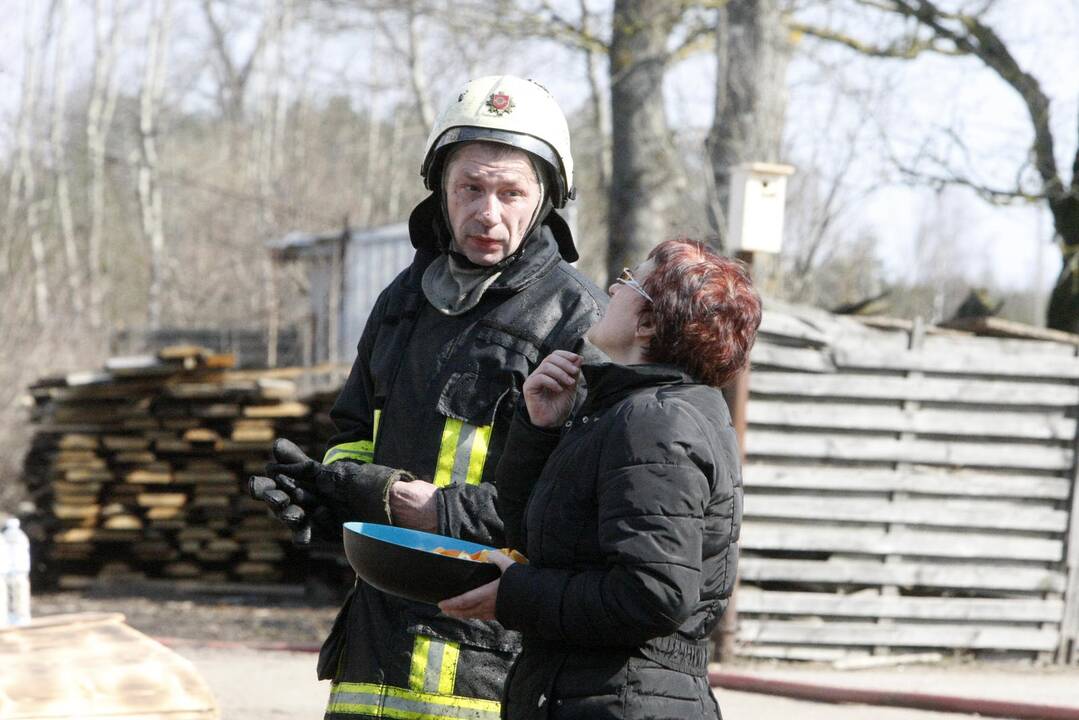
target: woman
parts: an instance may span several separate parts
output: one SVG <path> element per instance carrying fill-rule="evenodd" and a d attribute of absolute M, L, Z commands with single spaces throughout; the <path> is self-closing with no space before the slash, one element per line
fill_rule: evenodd
<path fill-rule="evenodd" d="M 523 385 L 525 405 L 516 415 L 498 471 L 499 503 L 510 545 L 524 550 L 531 564 L 516 564 L 500 554 L 501 579 L 439 604 L 443 612 L 454 617 L 492 619 L 522 634 L 523 649 L 507 679 L 502 715 L 513 720 L 528 718 L 719 718 L 719 709 L 706 681 L 707 639 L 721 617 L 735 579 L 742 499 L 738 445 L 720 388 L 744 368 L 760 322 L 760 302 L 743 267 L 692 241 L 672 240 L 657 245 L 646 262 L 611 285 L 609 308 L 586 337 L 611 361 L 592 365 L 573 353 L 558 351 L 547 357 Z M 588 394 L 580 409 L 572 413 L 579 376 L 583 375 Z"/>

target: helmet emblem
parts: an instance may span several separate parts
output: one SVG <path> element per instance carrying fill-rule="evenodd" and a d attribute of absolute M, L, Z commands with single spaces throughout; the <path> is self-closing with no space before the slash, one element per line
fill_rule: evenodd
<path fill-rule="evenodd" d="M 510 96 L 501 92 L 495 92 L 490 95 L 486 102 L 486 106 L 489 111 L 497 116 L 501 116 L 510 113 L 514 109 L 515 104 Z"/>

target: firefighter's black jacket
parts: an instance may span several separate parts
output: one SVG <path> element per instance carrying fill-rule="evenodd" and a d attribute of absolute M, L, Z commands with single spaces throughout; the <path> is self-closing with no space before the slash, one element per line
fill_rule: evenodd
<path fill-rule="evenodd" d="M 414 261 L 380 295 L 364 329 L 351 373 L 330 414 L 340 432 L 332 440 L 324 461 L 367 461 L 405 470 L 437 485 L 438 532 L 498 547 L 504 545 L 503 528 L 495 509 L 496 489 L 492 481 L 522 384 L 539 362 L 554 349 L 573 349 L 602 312 L 607 296 L 560 257 L 559 245 L 567 237 L 561 219 L 553 214 L 525 241 L 523 248 L 473 309 L 458 316 L 441 315 L 426 301 L 421 288 L 422 273 L 444 248 L 446 233 L 430 198 L 414 211 L 409 228 L 417 250 Z M 350 595 L 320 656 L 319 678 L 336 680 L 327 717 L 354 717 L 373 702 L 386 709 L 368 715 L 430 711 L 440 703 L 483 716 L 490 706 L 469 707 L 466 698 L 497 700 L 509 661 L 518 645 L 516 636 L 494 623 L 454 620 L 440 614 L 436 607 L 385 595 L 360 581 Z M 422 641 L 428 637 L 433 648 L 448 645 L 454 672 L 429 681 L 425 692 L 415 687 Z"/>

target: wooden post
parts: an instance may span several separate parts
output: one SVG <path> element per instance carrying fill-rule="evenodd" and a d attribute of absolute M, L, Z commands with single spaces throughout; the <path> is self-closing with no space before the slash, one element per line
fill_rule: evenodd
<path fill-rule="evenodd" d="M 743 470 L 746 462 L 745 440 L 747 425 L 747 407 L 749 399 L 749 388 L 750 370 L 749 365 L 723 392 L 728 405 L 736 432 L 740 451 L 740 458 Z M 739 579 L 736 577 L 733 589 L 719 627 L 719 641 L 717 651 L 717 659 L 720 663 L 733 661 L 735 654 L 735 645 L 738 628 L 737 597 Z M 739 251 L 735 257 L 745 263 L 747 269 L 752 277 L 754 256 L 753 252 Z"/>
<path fill-rule="evenodd" d="M 1079 424 L 1073 443 L 1073 458 L 1069 514 L 1069 530 L 1065 545 L 1065 564 L 1067 579 L 1064 601 L 1064 610 L 1060 630 L 1060 637 L 1056 657 L 1058 663 L 1079 664 Z M 1074 354 L 1079 358 L 1079 345 L 1075 345 Z"/>
<path fill-rule="evenodd" d="M 339 338 L 342 319 L 342 299 L 344 287 L 344 253 L 348 235 L 346 230 L 338 241 L 334 242 L 330 266 L 329 295 L 329 311 L 327 325 L 328 362 L 335 363 L 339 361 Z"/>
<path fill-rule="evenodd" d="M 267 332 L 267 352 L 266 359 L 267 367 L 272 368 L 277 366 L 278 359 L 277 354 L 279 337 L 280 317 L 280 304 L 277 286 L 282 276 L 279 270 L 279 262 L 276 251 L 271 251 L 269 262 L 269 282 L 267 300 L 269 307 L 269 312 Z"/>

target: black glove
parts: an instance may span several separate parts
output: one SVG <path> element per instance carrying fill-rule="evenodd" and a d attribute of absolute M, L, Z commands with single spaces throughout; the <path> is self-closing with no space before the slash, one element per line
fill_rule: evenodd
<path fill-rule="evenodd" d="M 272 513 L 291 530 L 293 543 L 298 546 L 310 545 L 313 535 L 336 543 L 341 540 L 341 520 L 337 518 L 325 500 L 312 493 L 299 488 L 292 479 L 279 474 L 276 479 L 260 476 L 252 476 L 248 482 L 248 494 L 255 499 L 266 503 Z"/>
<path fill-rule="evenodd" d="M 395 481 L 410 481 L 417 478 L 405 471 L 371 463 L 360 463 L 344 460 L 326 465 L 311 459 L 293 443 L 285 439 L 274 441 L 273 450 L 275 461 L 266 466 L 267 475 L 276 479 L 282 476 L 294 480 L 297 488 L 327 500 L 327 504 L 351 520 L 389 524 L 388 492 Z"/>

